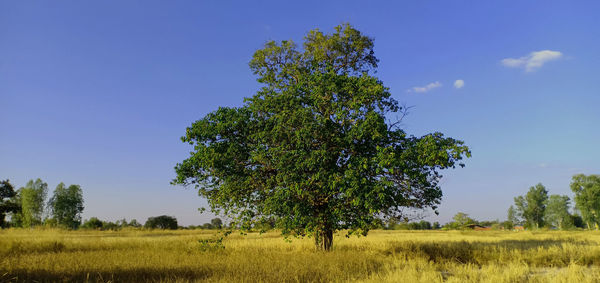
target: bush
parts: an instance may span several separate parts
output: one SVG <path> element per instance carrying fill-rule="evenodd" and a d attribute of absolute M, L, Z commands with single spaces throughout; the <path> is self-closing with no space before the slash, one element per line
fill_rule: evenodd
<path fill-rule="evenodd" d="M 158 229 L 168 229 L 175 230 L 178 228 L 178 224 L 176 218 L 170 216 L 164 215 L 160 216 L 154 217 L 149 217 L 144 226 L 145 228 Z"/>
<path fill-rule="evenodd" d="M 102 221 L 95 217 L 91 217 L 91 218 L 85 221 L 81 227 L 81 228 L 88 229 L 102 229 L 104 225 L 103 221 Z"/>

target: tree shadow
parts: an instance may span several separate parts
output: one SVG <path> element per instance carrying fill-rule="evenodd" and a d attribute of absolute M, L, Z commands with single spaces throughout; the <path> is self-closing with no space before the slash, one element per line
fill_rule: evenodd
<path fill-rule="evenodd" d="M 215 270 L 207 269 L 175 268 L 136 268 L 134 269 L 116 269 L 110 272 L 94 270 L 84 271 L 62 272 L 43 270 L 35 270 L 17 269 L 0 275 L 0 282 L 153 282 L 176 281 L 188 281 L 205 280 L 215 274 Z"/>

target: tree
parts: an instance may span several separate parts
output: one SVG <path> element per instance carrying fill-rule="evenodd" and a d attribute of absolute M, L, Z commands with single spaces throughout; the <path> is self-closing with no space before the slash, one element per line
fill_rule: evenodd
<path fill-rule="evenodd" d="M 81 227 L 87 229 L 102 229 L 103 227 L 103 223 L 101 220 L 96 217 L 91 217 L 91 218 L 87 220 L 83 223 Z"/>
<path fill-rule="evenodd" d="M 212 226 L 216 229 L 221 229 L 223 225 L 223 223 L 221 219 L 219 218 L 215 218 L 211 220 L 211 222 Z"/>
<path fill-rule="evenodd" d="M 20 207 L 19 203 L 15 202 L 14 199 L 16 195 L 14 188 L 10 183 L 8 179 L 0 182 L 0 227 L 5 227 L 5 217 L 7 213 L 17 213 L 20 211 Z"/>
<path fill-rule="evenodd" d="M 453 219 L 456 226 L 457 227 L 460 229 L 462 229 L 466 228 L 467 225 L 471 224 L 475 224 L 476 221 L 469 217 L 468 214 L 461 212 L 459 212 L 453 216 Z"/>
<path fill-rule="evenodd" d="M 548 198 L 548 193 L 545 187 L 540 183 L 536 185 L 531 187 L 525 196 L 519 196 L 514 199 L 517 212 L 518 216 L 523 218 L 525 221 L 527 226 L 531 228 L 538 228 L 543 227 L 544 223 L 544 218 L 546 206 L 546 202 Z"/>
<path fill-rule="evenodd" d="M 128 226 L 136 228 L 142 227 L 142 226 L 136 219 L 132 219 L 129 223 Z"/>
<path fill-rule="evenodd" d="M 239 224 L 242 229 L 249 229 L 262 219 L 274 217 L 283 235 L 312 236 L 318 249 L 327 250 L 331 249 L 334 231 L 347 228 L 349 234 L 365 234 L 384 218 L 399 217 L 403 207 L 436 209 L 441 199 L 440 170 L 464 165 L 458 161 L 471 154 L 462 141 L 444 137 L 440 132 L 418 137 L 407 135 L 399 126 L 399 120 L 392 122 L 387 118 L 407 112 L 391 96 L 388 88 L 373 75 L 378 63 L 373 51 L 373 40 L 348 25 L 337 26 L 333 34 L 325 34 L 316 29 L 308 33 L 301 49 L 291 41 L 269 42 L 261 49 L 256 51 L 250 63 L 250 67 L 263 87 L 242 106 L 235 108 L 222 107 L 193 123 L 181 140 L 195 147 L 189 158 L 176 165 L 177 176 L 172 183 L 195 186 L 216 214 L 222 213 Z"/>
<path fill-rule="evenodd" d="M 559 229 L 565 229 L 573 227 L 573 224 L 571 216 L 569 212 L 570 200 L 568 196 L 554 195 L 550 195 L 547 201 L 545 215 L 545 219 L 546 223 L 555 227 Z"/>
<path fill-rule="evenodd" d="M 589 229 L 595 228 L 597 230 L 600 224 L 600 175 L 587 175 L 579 174 L 572 177 L 572 181 L 570 185 L 571 189 L 575 194 L 575 201 L 576 207 L 581 213 L 582 218 L 586 223 Z"/>
<path fill-rule="evenodd" d="M 500 222 L 501 227 L 505 229 L 506 230 L 513 230 L 515 225 L 512 221 L 507 221 L 509 220 L 505 221 L 501 223 Z"/>
<path fill-rule="evenodd" d="M 573 226 L 577 228 L 584 228 L 585 225 L 583 220 L 581 216 L 576 214 L 572 214 L 571 216 L 570 214 L 571 222 L 572 224 L 573 222 Z"/>
<path fill-rule="evenodd" d="M 144 226 L 145 228 L 158 229 L 169 229 L 174 230 L 178 228 L 178 224 L 176 218 L 170 216 L 164 215 L 160 216 L 154 217 L 149 217 L 146 222 Z"/>
<path fill-rule="evenodd" d="M 53 195 L 48 203 L 49 209 L 50 207 L 52 217 L 56 220 L 57 224 L 64 227 L 75 229 L 81 224 L 81 214 L 84 208 L 83 203 L 83 195 L 81 187 L 78 185 L 71 185 L 67 188 L 64 183 L 61 182 L 56 188 Z"/>
<path fill-rule="evenodd" d="M 517 215 L 517 211 L 515 209 L 513 205 L 511 205 L 508 210 L 507 213 L 507 221 L 511 223 L 512 223 L 513 226 L 521 223 L 521 222 Z M 509 228 L 512 229 L 513 227 Z M 508 224 L 505 225 L 508 226 Z"/>
<path fill-rule="evenodd" d="M 21 210 L 20 215 L 17 217 L 22 224 L 23 227 L 31 227 L 42 224 L 45 208 L 44 204 L 47 196 L 47 184 L 38 178 L 35 181 L 31 180 L 27 183 L 25 187 L 19 189 L 18 194 L 18 199 L 20 200 Z"/>

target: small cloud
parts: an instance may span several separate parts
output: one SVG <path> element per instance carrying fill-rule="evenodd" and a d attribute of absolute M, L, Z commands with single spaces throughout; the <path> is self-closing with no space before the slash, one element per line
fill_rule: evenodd
<path fill-rule="evenodd" d="M 531 72 L 543 66 L 547 62 L 561 58 L 563 55 L 560 51 L 545 50 L 531 52 L 531 53 L 525 56 L 518 58 L 506 58 L 501 61 L 502 65 L 513 68 L 519 68 L 523 67 L 527 72 Z"/>
<path fill-rule="evenodd" d="M 459 89 L 463 87 L 464 85 L 464 81 L 460 79 L 458 81 L 457 79 L 454 83 L 454 87 L 457 89 Z"/>
<path fill-rule="evenodd" d="M 437 82 L 434 82 L 422 87 L 414 87 L 408 90 L 407 91 L 407 92 L 424 93 L 436 88 L 441 87 L 442 85 L 439 81 L 435 81 Z"/>

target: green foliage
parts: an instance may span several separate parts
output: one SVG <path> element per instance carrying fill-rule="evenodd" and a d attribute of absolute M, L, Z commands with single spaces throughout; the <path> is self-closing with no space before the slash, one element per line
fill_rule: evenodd
<path fill-rule="evenodd" d="M 47 184 L 38 178 L 35 181 L 31 180 L 27 183 L 25 187 L 19 189 L 17 193 L 18 194 L 17 199 L 20 201 L 21 209 L 20 215 L 15 218 L 24 227 L 31 227 L 41 225 L 43 221 L 43 215 L 45 207 L 45 202 L 47 195 Z"/>
<path fill-rule="evenodd" d="M 81 214 L 84 208 L 83 203 L 83 195 L 81 187 L 78 185 L 71 185 L 67 188 L 64 183 L 61 182 L 56 188 L 53 195 L 48 204 L 51 211 L 51 215 L 57 221 L 57 225 L 68 228 L 75 229 L 81 224 Z"/>
<path fill-rule="evenodd" d="M 529 190 L 525 196 L 519 196 L 514 198 L 516 208 L 518 216 L 523 218 L 525 221 L 525 225 L 530 228 L 534 228 L 538 229 L 544 226 L 544 218 L 546 206 L 546 202 L 548 198 L 548 192 L 544 186 L 540 183 L 536 185 L 529 188 Z"/>
<path fill-rule="evenodd" d="M 500 226 L 506 230 L 513 230 L 515 225 L 515 223 L 509 220 L 505 221 L 501 223 L 500 222 Z"/>
<path fill-rule="evenodd" d="M 6 226 L 5 219 L 6 214 L 11 213 L 18 213 L 20 210 L 20 204 L 14 201 L 16 194 L 12 185 L 8 180 L 0 181 L 0 228 L 4 228 Z"/>
<path fill-rule="evenodd" d="M 223 227 L 223 223 L 221 219 L 219 218 L 215 218 L 211 220 L 211 225 L 216 229 L 221 229 Z"/>
<path fill-rule="evenodd" d="M 547 201 L 546 209 L 545 214 L 545 220 L 547 224 L 560 229 L 569 229 L 573 227 L 573 224 L 571 216 L 569 212 L 570 200 L 568 196 L 554 195 L 550 195 Z"/>
<path fill-rule="evenodd" d="M 199 245 L 199 249 L 202 251 L 214 251 L 221 250 L 225 249 L 223 242 L 224 237 L 218 237 L 220 238 L 212 239 L 204 239 L 198 240 Z"/>
<path fill-rule="evenodd" d="M 507 222 L 509 222 L 513 224 L 514 225 L 521 224 L 522 221 L 519 219 L 518 214 L 513 205 L 511 205 L 508 210 L 507 213 Z M 509 228 L 512 229 L 512 228 L 513 227 Z"/>
<path fill-rule="evenodd" d="M 580 174 L 573 176 L 570 186 L 575 195 L 575 201 L 577 209 L 581 212 L 581 216 L 586 223 L 589 229 L 593 228 L 598 229 L 600 224 L 600 175 L 587 175 Z"/>
<path fill-rule="evenodd" d="M 156 229 L 169 229 L 174 230 L 178 228 L 178 224 L 176 218 L 171 216 L 163 215 L 161 216 L 153 217 L 149 217 L 146 222 L 144 226 L 145 228 Z"/>
<path fill-rule="evenodd" d="M 314 235 L 318 247 L 329 250 L 334 230 L 347 229 L 349 234 L 365 234 L 378 223 L 377 219 L 399 217 L 404 207 L 437 209 L 442 193 L 439 183 L 441 169 L 454 168 L 462 158 L 470 156 L 470 151 L 461 141 L 444 137 L 440 132 L 418 137 L 410 136 L 387 118 L 403 111 L 380 80 L 373 76 L 378 61 L 373 52 L 373 40 L 348 25 L 341 25 L 330 35 L 314 30 L 309 32 L 301 49 L 291 41 L 269 42 L 254 54 L 249 66 L 264 86 L 240 108 L 220 108 L 194 123 L 187 129 L 182 141 L 194 146 L 191 156 L 175 166 L 177 177 L 172 183 L 195 186 L 199 191 L 199 195 L 206 198 L 213 212 L 223 214 L 236 221 L 241 229 L 249 229 L 265 219 L 273 218 L 284 235 Z"/>
<path fill-rule="evenodd" d="M 438 226 L 437 228 L 434 228 L 435 225 L 433 225 L 429 222 L 424 220 L 422 220 L 418 222 L 403 222 L 397 223 L 393 221 L 389 222 L 387 228 L 387 229 L 392 230 L 426 230 L 439 229 L 439 223 L 436 222 Z"/>
<path fill-rule="evenodd" d="M 453 220 L 456 226 L 457 226 L 460 228 L 466 228 L 466 226 L 471 224 L 475 224 L 475 220 L 474 220 L 468 216 L 468 214 L 461 212 L 459 212 L 453 216 Z"/>
<path fill-rule="evenodd" d="M 81 226 L 81 228 L 88 229 L 102 229 L 103 227 L 103 222 L 99 219 L 96 217 L 91 217 L 91 218 L 85 221 L 84 222 Z"/>
<path fill-rule="evenodd" d="M 95 217 L 93 217 L 83 222 L 84 223 L 79 227 L 84 229 L 107 230 L 111 230 L 115 231 L 130 227 L 135 228 L 139 228 L 143 226 L 134 219 L 128 223 L 125 219 L 118 220 L 115 222 L 107 221 L 103 221 Z"/>
<path fill-rule="evenodd" d="M 143 226 L 135 219 L 133 219 L 129 222 L 128 227 L 138 228 Z"/>
<path fill-rule="evenodd" d="M 582 217 L 579 215 L 578 215 L 574 214 L 576 215 L 570 215 L 571 221 L 571 222 L 575 228 L 585 228 L 585 224 Z"/>

